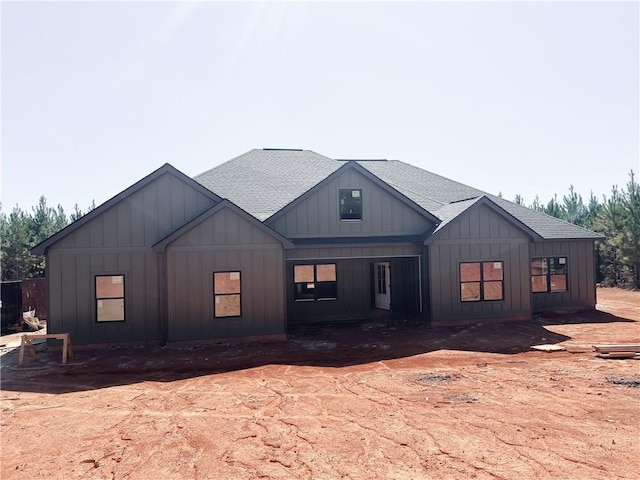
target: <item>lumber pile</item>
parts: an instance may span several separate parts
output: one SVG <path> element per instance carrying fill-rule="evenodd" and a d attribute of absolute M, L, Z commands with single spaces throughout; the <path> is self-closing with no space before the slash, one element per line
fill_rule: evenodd
<path fill-rule="evenodd" d="M 640 344 L 615 344 L 611 345 L 593 345 L 593 351 L 597 352 L 597 356 L 601 358 L 640 358 Z"/>

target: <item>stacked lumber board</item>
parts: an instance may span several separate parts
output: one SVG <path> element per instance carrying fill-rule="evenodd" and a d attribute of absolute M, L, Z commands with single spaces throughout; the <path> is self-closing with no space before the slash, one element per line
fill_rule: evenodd
<path fill-rule="evenodd" d="M 597 352 L 597 356 L 601 358 L 640 358 L 640 344 L 614 344 L 610 345 L 593 345 L 593 351 Z"/>

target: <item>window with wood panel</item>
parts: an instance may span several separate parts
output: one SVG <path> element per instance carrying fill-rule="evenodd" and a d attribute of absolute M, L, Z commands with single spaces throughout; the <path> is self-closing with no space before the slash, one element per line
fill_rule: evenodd
<path fill-rule="evenodd" d="M 120 322 L 125 321 L 125 286 L 124 275 L 96 275 L 95 280 L 96 322 Z"/>
<path fill-rule="evenodd" d="M 223 272 L 214 272 L 213 276 L 214 318 L 229 317 L 234 317 L 241 316 L 241 272 L 237 271 L 227 271 Z"/>
<path fill-rule="evenodd" d="M 559 292 L 567 291 L 567 257 L 543 257 L 531 259 L 531 271 L 532 293 Z"/>
<path fill-rule="evenodd" d="M 503 261 L 490 261 L 488 262 L 462 262 L 459 267 L 460 271 L 460 298 L 462 302 L 491 301 L 504 300 L 504 286 Z"/>
<path fill-rule="evenodd" d="M 310 265 L 294 265 L 294 297 L 296 301 L 335 300 L 337 297 L 337 287 L 336 264 L 312 264 Z"/>

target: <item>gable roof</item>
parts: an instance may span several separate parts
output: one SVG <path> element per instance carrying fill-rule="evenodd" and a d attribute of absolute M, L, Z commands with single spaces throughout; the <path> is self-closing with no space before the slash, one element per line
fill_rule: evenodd
<path fill-rule="evenodd" d="M 407 206 L 425 217 L 430 221 L 437 224 L 440 220 L 430 212 L 409 198 L 399 192 L 389 184 L 383 181 L 375 175 L 355 161 L 340 161 L 341 166 L 304 193 L 270 216 L 267 220 L 271 221 L 285 214 L 291 208 L 301 202 L 316 191 L 332 181 L 339 176 L 349 170 L 355 170 L 380 188 L 399 200 Z"/>
<path fill-rule="evenodd" d="M 293 248 L 294 244 L 283 236 L 270 228 L 228 200 L 224 199 L 217 203 L 187 223 L 156 243 L 152 247 L 153 251 L 160 252 L 165 251 L 168 245 L 204 221 L 217 213 L 223 209 L 227 208 L 243 218 L 253 225 L 272 237 L 281 242 L 285 248 Z"/>
<path fill-rule="evenodd" d="M 31 252 L 35 255 L 44 255 L 48 247 L 54 244 L 69 234 L 75 231 L 118 203 L 146 186 L 163 175 L 167 173 L 176 177 L 211 199 L 216 203 L 222 200 L 219 196 L 214 193 L 181 172 L 171 165 L 167 163 L 134 184 L 97 207 L 93 210 L 67 226 L 31 249 Z"/>
<path fill-rule="evenodd" d="M 544 239 L 591 239 L 595 240 L 604 238 L 604 236 L 595 232 L 546 214 L 515 203 L 493 195 L 487 196 L 507 212 L 529 227 Z"/>
<path fill-rule="evenodd" d="M 482 194 L 482 196 L 471 199 L 451 203 L 444 206 L 438 212 L 442 221 L 434 231 L 432 235 L 424 242 L 427 244 L 437 237 L 438 233 L 446 229 L 446 227 L 465 212 L 480 205 L 483 205 L 489 208 L 496 214 L 505 219 L 523 232 L 527 236 L 533 239 L 538 240 L 542 239 L 542 236 L 498 205 L 487 196 Z"/>
<path fill-rule="evenodd" d="M 400 161 L 396 160 L 387 160 L 385 161 L 358 161 L 362 166 L 430 212 L 435 213 L 443 206 L 450 203 L 480 196 L 485 192 Z"/>
<path fill-rule="evenodd" d="M 433 213 L 443 221 L 452 218 L 453 213 L 463 207 L 455 203 L 479 198 L 485 196 L 543 239 L 599 239 L 604 237 L 596 233 L 565 221 L 460 183 L 397 160 L 382 162 L 362 162 L 363 166 L 373 172 L 380 178 Z"/>
<path fill-rule="evenodd" d="M 342 162 L 337 161 L 309 150 L 254 149 L 194 177 L 194 179 L 210 190 L 227 199 L 261 221 L 265 220 L 313 187 L 342 166 Z"/>
<path fill-rule="evenodd" d="M 228 199 L 261 221 L 266 220 L 306 193 L 339 169 L 346 163 L 354 162 L 419 206 L 442 221 L 450 221 L 455 213 L 463 211 L 464 204 L 457 204 L 484 196 L 543 239 L 601 239 L 601 235 L 565 221 L 528 208 L 398 160 L 335 160 L 309 150 L 254 149 L 195 177 L 196 181 L 223 197 Z"/>

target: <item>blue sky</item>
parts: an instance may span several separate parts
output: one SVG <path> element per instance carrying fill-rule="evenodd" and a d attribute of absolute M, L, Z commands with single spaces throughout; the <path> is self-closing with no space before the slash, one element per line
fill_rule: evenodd
<path fill-rule="evenodd" d="M 168 161 L 191 177 L 253 148 L 307 148 L 334 158 L 396 158 L 511 200 L 519 193 L 529 205 L 537 194 L 546 203 L 556 192 L 561 199 L 571 184 L 584 196 L 608 194 L 613 184 L 626 185 L 629 170 L 639 171 L 639 10 L 637 2 L 539 3 L 506 2 L 314 3 L 261 2 L 129 3 L 3 2 L 1 6 L 2 102 L 2 202 L 5 213 L 16 204 L 29 211 L 41 194 L 70 213 L 76 203 L 84 210 L 93 200 L 100 204 Z"/>

